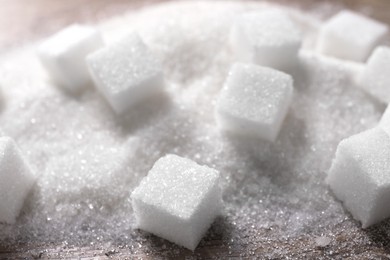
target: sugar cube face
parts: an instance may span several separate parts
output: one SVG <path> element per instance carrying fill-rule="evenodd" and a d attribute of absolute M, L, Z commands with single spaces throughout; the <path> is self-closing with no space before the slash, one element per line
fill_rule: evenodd
<path fill-rule="evenodd" d="M 29 167 L 22 157 L 14 141 L 8 137 L 0 137 L 0 222 L 3 222 L 11 224 L 15 223 L 17 217 L 23 205 L 23 204 L 35 181 L 35 177 L 33 176 Z"/>
<path fill-rule="evenodd" d="M 365 61 L 375 47 L 382 42 L 386 35 L 387 35 L 388 29 L 386 25 L 356 13 L 348 11 L 342 11 L 334 16 L 323 25 L 321 29 L 318 41 L 318 51 L 324 54 L 336 57 L 341 59 L 345 59 L 357 61 Z"/>
<path fill-rule="evenodd" d="M 136 33 L 132 33 L 119 41 L 92 54 L 87 57 L 87 62 L 96 86 L 117 113 L 121 113 L 127 110 L 133 105 L 141 101 L 155 93 L 161 89 L 163 85 L 162 67 L 160 63 Z"/>
<path fill-rule="evenodd" d="M 390 67 L 390 47 L 380 46 L 375 49 L 373 53 L 370 57 L 364 70 L 360 81 L 359 86 L 364 90 L 380 101 L 386 103 L 386 104 L 390 102 L 390 73 L 389 75 Z"/>
<path fill-rule="evenodd" d="M 327 182 L 337 198 L 341 200 L 347 209 L 352 213 L 353 217 L 362 223 L 363 228 L 365 228 L 389 217 L 390 217 L 390 207 L 388 207 L 390 200 L 390 137 L 382 128 L 377 127 L 342 140 L 338 146 L 335 158 L 329 171 L 327 178 Z"/>
<path fill-rule="evenodd" d="M 387 107 L 384 113 L 381 118 L 379 123 L 379 127 L 381 127 L 384 131 L 390 135 L 390 106 L 387 106 Z"/>
<path fill-rule="evenodd" d="M 99 31 L 92 27 L 89 26 L 73 25 L 57 33 L 41 44 L 37 51 L 42 64 L 55 82 L 66 90 L 71 93 L 78 93 L 91 83 L 91 78 L 88 71 L 85 60 L 87 55 L 95 51 L 103 46 L 103 41 Z"/>
<path fill-rule="evenodd" d="M 138 228 L 154 234 L 191 250 L 194 250 L 205 233 L 214 220 L 216 216 L 220 214 L 222 207 L 221 190 L 219 186 L 219 172 L 206 166 L 201 166 L 190 160 L 174 155 L 167 155 L 158 160 L 148 174 L 134 191 L 131 196 Z"/>
<path fill-rule="evenodd" d="M 268 11 L 252 12 L 241 15 L 235 22 L 231 31 L 230 38 L 231 44 L 240 61 L 266 66 L 281 70 L 289 70 L 297 61 L 297 54 L 301 45 L 302 40 L 302 36 L 299 30 L 290 19 L 287 14 L 281 11 L 273 10 Z"/>
<path fill-rule="evenodd" d="M 278 134 L 283 121 L 288 111 L 291 102 L 293 90 L 293 80 L 291 76 L 282 72 L 273 69 L 250 64 L 237 63 L 232 66 L 229 75 L 217 101 L 216 112 L 216 119 L 219 127 L 230 132 L 242 135 L 253 136 L 261 138 L 270 141 L 274 141 Z"/>

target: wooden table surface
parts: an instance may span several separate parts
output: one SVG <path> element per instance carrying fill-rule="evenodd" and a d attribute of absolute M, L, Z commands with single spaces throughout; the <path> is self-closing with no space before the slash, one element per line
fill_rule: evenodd
<path fill-rule="evenodd" d="M 162 2 L 162 0 L 149 0 L 145 1 L 135 0 L 68 0 L 64 1 L 58 0 L 0 0 L 0 53 L 51 34 L 71 23 L 92 23 L 145 6 Z M 343 243 L 350 246 L 341 247 L 331 245 L 324 249 L 313 246 L 308 252 L 307 247 L 311 243 L 307 237 L 291 240 L 284 240 L 276 241 L 271 245 L 261 245 L 256 253 L 260 255 L 276 248 L 287 250 L 289 257 L 311 259 L 323 257 L 331 259 L 336 258 L 367 259 L 369 253 L 377 259 L 390 259 L 390 220 L 385 223 L 366 230 L 355 233 L 351 236 L 348 231 L 342 229 L 335 231 L 337 241 L 341 243 L 350 241 L 352 243 Z M 31 243 L 27 245 L 4 246 L 0 244 L 0 259 L 36 259 L 40 258 L 97 259 L 113 258 L 120 259 L 132 259 L 136 258 L 149 259 L 155 259 L 159 255 L 130 254 L 127 248 L 107 248 L 103 245 L 92 248 L 80 248 L 76 247 L 66 248 L 56 243 L 42 245 Z M 315 11 L 319 9 L 323 10 L 329 7 L 329 12 L 342 8 L 348 8 L 365 14 L 390 25 L 390 0 L 344 0 L 340 1 L 280 0 L 278 2 L 288 5 L 296 6 L 305 10 Z M 225 242 L 221 240 L 209 240 L 208 240 L 193 253 L 187 250 L 178 251 L 170 257 L 179 259 L 190 257 L 205 259 L 212 258 L 240 258 L 240 249 L 229 253 Z M 362 243 L 363 238 L 368 235 L 371 241 Z M 169 251 L 164 253 L 169 256 Z"/>

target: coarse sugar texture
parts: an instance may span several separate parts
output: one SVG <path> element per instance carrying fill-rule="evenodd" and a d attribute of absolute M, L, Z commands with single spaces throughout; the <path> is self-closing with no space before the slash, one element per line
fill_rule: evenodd
<path fill-rule="evenodd" d="M 329 171 L 327 181 L 335 195 L 340 199 L 355 218 L 359 220 L 364 228 L 377 223 L 390 216 L 390 209 L 386 206 L 389 202 L 390 198 L 390 137 L 381 127 L 377 127 L 344 139 L 339 145 L 336 152 L 336 156 Z"/>
<path fill-rule="evenodd" d="M 232 47 L 235 52 L 238 59 L 244 62 L 252 62 L 257 64 L 274 68 L 281 70 L 291 70 L 293 66 L 297 64 L 297 54 L 301 45 L 302 39 L 302 35 L 298 28 L 290 18 L 287 13 L 277 9 L 272 9 L 264 11 L 246 13 L 238 17 L 232 27 L 230 35 L 230 40 Z"/>
<path fill-rule="evenodd" d="M 390 102 L 390 74 L 388 73 L 390 70 L 390 47 L 384 46 L 377 47 L 369 58 L 365 68 L 362 75 L 360 79 L 359 86 L 375 98 L 387 104 Z"/>
<path fill-rule="evenodd" d="M 276 141 L 272 143 L 222 135 L 216 125 L 213 113 L 218 96 L 234 59 L 228 43 L 229 34 L 233 22 L 238 16 L 249 11 L 259 11 L 277 7 L 289 13 L 294 13 L 311 24 L 322 25 L 318 14 L 327 11 L 319 8 L 315 13 L 308 13 L 266 3 L 238 2 L 183 2 L 164 3 L 102 22 L 98 27 L 108 45 L 124 37 L 132 30 L 138 31 L 144 41 L 162 62 L 168 97 L 159 97 L 152 102 L 144 103 L 120 116 L 113 112 L 95 90 L 90 89 L 76 99 L 63 94 L 45 80 L 34 51 L 36 46 L 26 46 L 0 55 L 0 81 L 4 100 L 0 116 L 0 124 L 5 134 L 14 138 L 30 163 L 41 174 L 15 225 L 0 227 L 0 245 L 20 250 L 21 246 L 43 246 L 43 257 L 72 256 L 72 252 L 81 249 L 87 255 L 87 248 L 99 253 L 110 248 L 118 252 L 114 257 L 138 256 L 146 258 L 205 258 L 212 252 L 215 258 L 251 258 L 258 256 L 265 258 L 347 258 L 355 253 L 364 258 L 375 258 L 374 251 L 385 252 L 389 220 L 363 232 L 361 227 L 334 197 L 324 181 L 339 142 L 345 138 L 377 125 L 385 107 L 355 86 L 350 77 L 356 73 L 350 63 L 318 55 L 307 49 L 301 50 L 298 56 L 302 72 L 293 76 L 295 91 L 289 111 Z M 193 253 L 170 242 L 137 230 L 130 195 L 158 159 L 169 153 L 177 154 L 220 171 L 224 213 L 212 225 Z M 319 236 L 331 237 L 331 243 L 324 249 L 317 249 L 315 239 Z M 307 26 L 308 30 L 304 32 L 304 41 L 318 32 L 317 26 Z M 382 234 L 383 238 L 373 239 L 372 234 Z M 54 244 L 60 253 L 54 254 L 51 250 Z"/>
<path fill-rule="evenodd" d="M 84 25 L 74 24 L 64 29 L 45 40 L 43 42 L 38 48 L 38 55 L 44 67 L 53 81 L 65 90 L 72 94 L 78 94 L 88 86 L 91 85 L 91 79 L 85 61 L 86 56 L 104 46 L 100 32 L 94 27 Z"/>
<path fill-rule="evenodd" d="M 214 220 L 216 216 L 220 214 L 222 209 L 221 192 L 219 185 L 219 172 L 206 166 L 201 166 L 190 160 L 185 158 L 170 154 L 160 158 L 132 194 L 133 207 L 137 222 L 137 227 L 167 239 L 177 244 L 182 245 L 187 248 L 194 250 L 203 236 Z"/>
<path fill-rule="evenodd" d="M 219 126 L 223 129 L 238 134 L 259 137 L 266 140 L 273 141 L 276 139 L 291 102 L 293 91 L 293 80 L 291 76 L 282 72 L 269 68 L 250 64 L 236 63 L 232 67 L 224 87 L 218 99 L 216 109 L 216 115 Z"/>
<path fill-rule="evenodd" d="M 384 41 L 385 37 L 388 33 L 388 26 L 380 22 L 351 11 L 342 11 L 331 18 L 322 26 L 318 41 L 318 51 L 326 55 L 333 56 L 337 58 L 358 61 L 365 61 L 371 53 L 375 47 Z"/>
<path fill-rule="evenodd" d="M 15 223 L 26 198 L 31 189 L 31 188 L 35 181 L 35 177 L 27 163 L 23 160 L 21 153 L 12 139 L 8 137 L 0 137 L 0 222 L 11 224 Z"/>
<path fill-rule="evenodd" d="M 142 41 L 138 34 L 134 32 L 113 44 L 92 54 L 87 57 L 87 62 L 96 86 L 117 113 L 123 113 L 136 103 L 138 103 L 158 91 L 163 85 L 162 67 L 159 61 Z"/>

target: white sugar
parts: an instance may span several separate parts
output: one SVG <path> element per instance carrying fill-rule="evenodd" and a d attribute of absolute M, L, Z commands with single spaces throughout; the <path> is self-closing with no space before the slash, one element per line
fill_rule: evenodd
<path fill-rule="evenodd" d="M 358 88 L 350 80 L 353 70 L 348 62 L 321 58 L 303 49 L 299 56 L 302 73 L 294 76 L 294 98 L 275 143 L 267 143 L 257 139 L 248 141 L 225 137 L 217 128 L 213 113 L 218 95 L 223 86 L 230 67 L 235 61 L 228 42 L 231 25 L 237 16 L 250 11 L 268 10 L 270 4 L 263 3 L 219 2 L 171 2 L 124 15 L 105 22 L 99 26 L 108 45 L 120 40 L 131 31 L 137 31 L 147 46 L 161 60 L 169 98 L 159 96 L 151 102 L 143 102 L 120 117 L 114 113 L 95 89 L 91 89 L 76 99 L 63 94 L 47 82 L 34 53 L 35 46 L 11 51 L 0 57 L 0 82 L 4 101 L 0 115 L 0 124 L 5 134 L 13 137 L 30 163 L 41 174 L 15 225 L 0 227 L 1 244 L 14 246 L 25 243 L 31 246 L 61 244 L 62 255 L 68 256 L 73 251 L 68 248 L 83 246 L 101 251 L 102 245 L 123 250 L 128 254 L 154 257 L 175 258 L 192 253 L 171 243 L 136 229 L 136 221 L 129 196 L 147 174 L 154 162 L 166 154 L 173 153 L 218 170 L 221 174 L 222 195 L 225 208 L 223 215 L 214 222 L 199 244 L 192 257 L 201 257 L 211 247 L 227 257 L 253 258 L 264 250 L 265 258 L 296 258 L 297 254 L 291 251 L 291 244 L 303 249 L 308 258 L 315 258 L 312 241 L 318 236 L 336 237 L 339 233 L 346 239 L 329 245 L 325 254 L 331 258 L 330 250 L 343 250 L 353 244 L 371 247 L 373 242 L 329 191 L 324 180 L 337 146 L 342 139 L 375 126 L 385 108 Z M 309 20 L 320 24 L 317 14 L 312 14 Z"/>
<path fill-rule="evenodd" d="M 377 47 L 369 58 L 365 68 L 362 74 L 360 79 L 359 86 L 364 90 L 380 101 L 388 104 L 390 101 L 390 74 L 388 73 L 390 70 L 390 47 L 382 46 Z"/>
<path fill-rule="evenodd" d="M 377 127 L 355 135 L 344 140 L 339 144 L 334 161 L 328 175 L 327 180 L 332 190 L 338 198 L 344 203 L 347 208 L 357 220 L 361 221 L 363 227 L 367 227 L 385 219 L 390 217 L 390 209 L 386 206 L 390 199 L 390 192 L 389 188 L 390 182 L 390 175 L 388 174 L 390 170 L 390 136 L 384 131 L 381 128 Z"/>
<path fill-rule="evenodd" d="M 41 44 L 38 49 L 38 53 L 40 60 L 54 82 L 67 91 L 73 94 L 78 94 L 92 82 L 86 66 L 85 59 L 88 54 L 97 50 L 103 46 L 103 41 L 99 31 L 92 27 L 75 24 L 66 28 L 52 36 Z"/>
<path fill-rule="evenodd" d="M 221 192 L 219 185 L 219 173 L 213 169 L 205 166 L 201 166 L 190 160 L 173 155 L 167 155 L 156 162 L 145 178 L 132 194 L 133 206 L 137 222 L 137 227 L 167 239 L 192 250 L 194 250 L 202 237 L 206 232 L 217 215 L 219 215 L 222 209 Z"/>
<path fill-rule="evenodd" d="M 238 59 L 244 62 L 252 62 L 261 65 L 283 70 L 291 70 L 294 65 L 297 65 L 297 54 L 301 45 L 302 37 L 300 31 L 287 14 L 279 10 L 264 11 L 245 13 L 237 18 L 231 30 L 230 39 L 233 49 L 237 54 Z"/>
<path fill-rule="evenodd" d="M 332 240 L 328 237 L 324 237 L 323 236 L 315 238 L 315 242 L 318 247 L 325 247 L 329 245 L 331 241 Z"/>
<path fill-rule="evenodd" d="M 23 206 L 25 200 L 35 181 L 35 177 L 31 171 L 30 167 L 24 160 L 14 141 L 8 137 L 0 137 L 0 211 L 0 222 L 12 224 L 15 223 L 18 216 Z"/>
<path fill-rule="evenodd" d="M 379 44 L 383 42 L 388 32 L 388 29 L 386 25 L 357 13 L 349 11 L 341 11 L 341 12 L 329 19 L 323 26 L 320 33 L 318 41 L 318 49 L 321 53 L 343 59 L 358 61 L 365 61 L 375 47 Z"/>
<path fill-rule="evenodd" d="M 390 108 L 388 105 L 380 120 L 379 125 L 382 129 L 390 135 Z"/>
<path fill-rule="evenodd" d="M 132 33 L 115 43 L 88 56 L 87 61 L 91 74 L 97 87 L 117 113 L 121 113 L 126 111 L 133 105 L 142 101 L 161 89 L 163 85 L 162 67 L 158 61 L 136 33 Z"/>
<path fill-rule="evenodd" d="M 234 64 L 230 71 L 224 87 L 220 94 L 216 108 L 216 117 L 220 127 L 225 130 L 238 134 L 259 137 L 271 141 L 275 140 L 286 115 L 291 102 L 293 90 L 293 80 L 291 76 L 282 72 L 268 68 L 250 64 Z"/>

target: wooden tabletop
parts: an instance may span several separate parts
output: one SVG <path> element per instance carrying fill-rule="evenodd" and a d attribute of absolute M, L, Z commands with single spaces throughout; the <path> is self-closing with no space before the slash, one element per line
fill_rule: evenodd
<path fill-rule="evenodd" d="M 55 0 L 0 0 L 0 53 L 51 34 L 71 23 L 93 23 L 137 8 L 161 2 L 163 0 L 149 0 L 145 1 L 135 0 L 69 0 L 65 1 Z M 341 243 L 351 240 L 351 243 L 343 243 L 350 246 L 340 247 L 331 245 L 325 249 L 313 246 L 308 252 L 308 244 L 312 243 L 308 237 L 302 237 L 293 240 L 283 239 L 276 241 L 271 245 L 261 245 L 256 253 L 261 254 L 277 248 L 285 250 L 294 258 L 305 258 L 312 259 L 321 257 L 328 258 L 338 258 L 367 259 L 369 251 L 379 259 L 390 259 L 390 225 L 389 220 L 383 224 L 367 230 L 354 231 L 353 237 L 346 229 L 335 230 L 336 240 Z M 132 259 L 136 258 L 151 259 L 158 257 L 158 255 L 135 255 L 126 248 L 114 248 L 101 245 L 83 248 L 73 247 L 64 249 L 62 245 L 57 243 L 42 245 L 31 243 L 27 245 L 4 246 L 0 244 L 0 259 L 24 259 L 53 258 L 83 259 L 100 258 Z M 325 9 L 330 6 L 329 13 L 336 9 L 347 8 L 363 13 L 390 25 L 390 0 L 344 0 L 340 1 L 280 0 L 276 2 L 299 7 L 305 10 Z M 184 249 L 178 252 L 172 253 L 171 258 L 181 259 L 186 257 L 205 258 L 240 258 L 243 249 L 228 250 L 225 243 L 221 240 L 206 239 L 208 240 L 193 253 Z M 367 235 L 371 239 L 369 243 L 363 241 Z M 164 253 L 169 256 L 169 252 Z"/>

